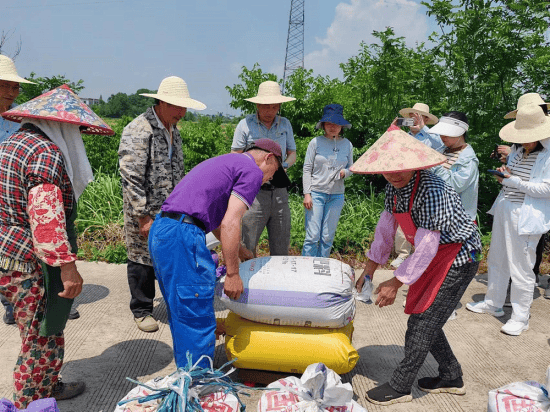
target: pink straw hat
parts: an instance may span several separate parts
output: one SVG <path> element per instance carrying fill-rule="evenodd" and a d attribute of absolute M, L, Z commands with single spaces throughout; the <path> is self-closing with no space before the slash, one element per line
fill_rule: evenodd
<path fill-rule="evenodd" d="M 351 166 L 350 171 L 359 174 L 377 174 L 409 171 L 427 169 L 445 162 L 446 158 L 444 155 L 432 149 L 398 128 L 392 126 Z"/>

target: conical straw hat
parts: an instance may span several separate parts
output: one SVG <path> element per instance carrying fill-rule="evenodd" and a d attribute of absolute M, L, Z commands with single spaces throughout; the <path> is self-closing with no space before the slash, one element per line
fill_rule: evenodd
<path fill-rule="evenodd" d="M 397 128 L 390 128 L 351 166 L 350 171 L 359 174 L 377 174 L 427 169 L 445 162 L 447 158 L 442 154 L 437 152 L 410 135 Z"/>
<path fill-rule="evenodd" d="M 19 76 L 16 70 L 15 63 L 8 57 L 0 54 L 0 80 L 10 81 L 12 82 L 32 84 L 36 84 L 36 83 L 29 81 Z"/>
<path fill-rule="evenodd" d="M 434 115 L 429 112 L 429 105 L 422 103 L 415 103 L 412 108 L 406 108 L 399 110 L 399 114 L 404 117 L 407 118 L 411 117 L 412 113 L 415 113 L 426 116 L 430 119 L 425 123 L 431 125 L 438 123 L 438 118 Z"/>
<path fill-rule="evenodd" d="M 504 117 L 506 119 L 512 119 L 516 118 L 517 113 L 520 108 L 524 106 L 531 105 L 542 105 L 546 104 L 548 109 L 550 109 L 550 105 L 543 100 L 538 93 L 527 93 L 518 98 L 517 109 L 507 113 Z"/>
<path fill-rule="evenodd" d="M 189 108 L 197 110 L 204 110 L 207 106 L 199 101 L 190 98 L 190 97 L 186 82 L 182 79 L 176 76 L 171 76 L 162 80 L 162 81 L 156 94 L 152 94 L 144 93 L 139 95 L 154 98 L 179 107 Z"/>
<path fill-rule="evenodd" d="M 103 135 L 113 135 L 114 131 L 84 103 L 78 97 L 67 85 L 62 85 L 12 109 L 1 114 L 3 118 L 16 122 L 20 122 L 25 118 L 32 118 L 79 125 L 85 127 L 80 133 Z"/>
<path fill-rule="evenodd" d="M 243 99 L 252 103 L 261 104 L 275 104 L 287 102 L 292 101 L 296 98 L 283 96 L 281 93 L 279 83 L 272 81 L 265 81 L 259 85 L 257 96 L 249 98 Z"/>
<path fill-rule="evenodd" d="M 506 125 L 500 130 L 499 135 L 502 140 L 512 143 L 531 143 L 550 138 L 550 117 L 546 116 L 540 106 L 536 104 L 523 106 L 517 111 L 516 120 Z"/>

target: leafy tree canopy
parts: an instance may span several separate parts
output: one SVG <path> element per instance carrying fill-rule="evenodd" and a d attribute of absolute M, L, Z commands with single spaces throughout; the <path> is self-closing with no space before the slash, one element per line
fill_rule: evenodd
<path fill-rule="evenodd" d="M 81 79 L 76 82 L 74 82 L 68 79 L 63 75 L 57 75 L 49 77 L 37 77 L 35 72 L 31 72 L 30 76 L 26 79 L 37 84 L 32 84 L 20 83 L 21 91 L 15 102 L 19 104 L 26 102 L 44 93 L 62 85 L 66 84 L 77 94 L 84 89 L 83 85 L 84 81 Z"/>

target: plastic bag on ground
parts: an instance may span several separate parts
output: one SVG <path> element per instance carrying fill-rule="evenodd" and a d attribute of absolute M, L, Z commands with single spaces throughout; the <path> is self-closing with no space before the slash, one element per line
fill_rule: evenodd
<path fill-rule="evenodd" d="M 546 373 L 547 382 L 546 386 L 534 381 L 517 382 L 506 385 L 500 388 L 489 391 L 487 412 L 546 412 L 550 411 L 550 401 L 547 390 L 550 379 L 550 366 Z"/>
<path fill-rule="evenodd" d="M 353 390 L 350 383 L 343 384 L 339 375 L 321 363 L 316 363 L 308 366 L 301 378 L 291 376 L 272 383 L 267 386 L 269 390 L 263 393 L 258 406 L 258 412 L 335 412 L 367 412 L 367 410 L 353 400 Z"/>
<path fill-rule="evenodd" d="M 329 328 L 338 328 L 343 327 L 353 320 L 355 313 L 355 301 L 353 293 L 355 278 L 353 269 L 348 265 L 335 259 L 297 256 L 275 256 L 256 258 L 240 264 L 240 276 L 243 282 L 244 292 L 238 300 L 229 299 L 223 292 L 223 282 L 217 285 L 216 293 L 228 309 L 249 320 L 267 324 Z"/>
<path fill-rule="evenodd" d="M 23 410 L 17 409 L 13 403 L 6 398 L 2 398 L 0 401 L 0 412 L 60 412 L 57 406 L 56 400 L 52 398 L 48 398 L 40 399 L 33 401 L 28 404 L 27 408 Z"/>

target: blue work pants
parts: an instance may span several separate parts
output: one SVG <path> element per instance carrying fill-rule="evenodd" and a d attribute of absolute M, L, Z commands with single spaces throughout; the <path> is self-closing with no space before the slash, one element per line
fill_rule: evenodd
<path fill-rule="evenodd" d="M 205 233 L 195 225 L 182 222 L 183 214 L 179 221 L 158 214 L 150 230 L 148 245 L 156 276 L 167 306 L 169 323 L 172 335 L 175 361 L 177 367 L 183 367 L 187 365 L 186 352 L 190 351 L 194 363 L 204 354 L 214 358 L 216 324 L 214 308 L 215 266 L 210 252 L 205 245 Z M 202 360 L 200 367 L 210 366 L 208 362 Z"/>

